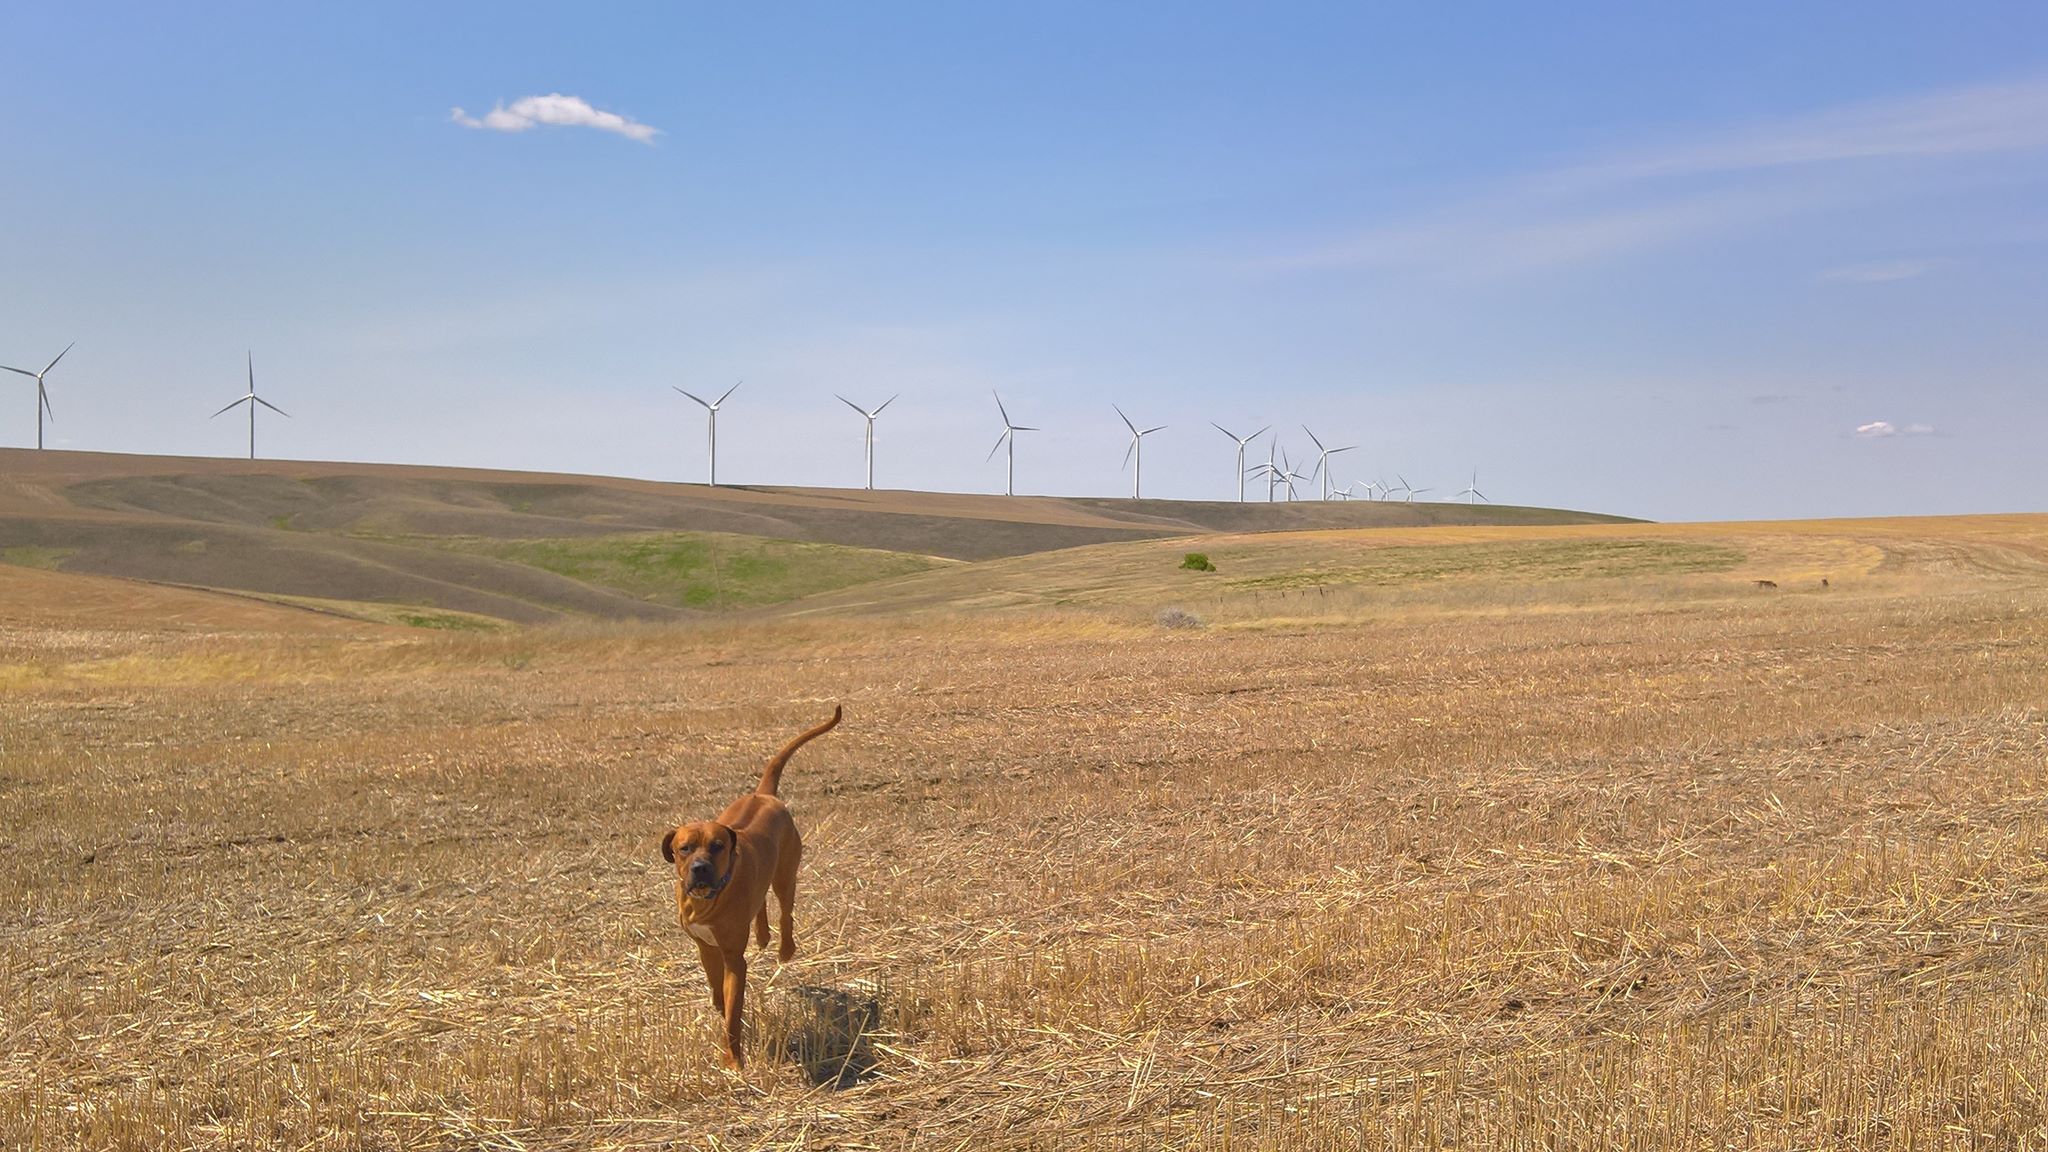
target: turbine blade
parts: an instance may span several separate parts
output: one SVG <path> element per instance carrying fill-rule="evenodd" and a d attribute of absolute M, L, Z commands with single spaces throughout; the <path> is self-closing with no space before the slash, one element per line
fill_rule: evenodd
<path fill-rule="evenodd" d="M 722 404 L 744 381 L 739 381 L 718 398 L 717 404 Z"/>
<path fill-rule="evenodd" d="M 44 410 L 48 415 L 49 419 L 54 423 L 54 412 L 49 403 L 46 390 L 39 379 L 38 384 L 38 395 Z"/>
<path fill-rule="evenodd" d="M 1000 395 L 992 390 L 992 394 L 998 404 L 999 411 L 1002 415 L 1006 428 L 1012 427 L 1012 423 L 1008 417 L 1006 409 L 1001 400 Z"/>
<path fill-rule="evenodd" d="M 840 395 L 834 394 L 840 401 L 865 417 L 871 415 L 851 401 Z"/>
<path fill-rule="evenodd" d="M 1010 437 L 1012 432 L 1007 426 L 1005 432 L 999 438 L 985 459 L 985 462 L 992 459 L 995 453 L 1002 448 L 1004 444 Z"/>
<path fill-rule="evenodd" d="M 868 415 L 872 418 L 877 416 L 891 404 L 901 394 L 893 395 L 873 412 Z"/>
<path fill-rule="evenodd" d="M 0 365 L 0 370 L 4 370 L 17 373 L 35 379 L 40 379 L 35 372 L 9 366 Z"/>
<path fill-rule="evenodd" d="M 1240 441 L 1240 438 L 1219 424 L 1212 422 L 1212 426 L 1225 435 L 1235 441 Z"/>
<path fill-rule="evenodd" d="M 1168 426 L 1162 425 L 1144 430 L 1140 435 L 1145 435 L 1154 433 L 1163 430 Z"/>
<path fill-rule="evenodd" d="M 1130 421 L 1127 415 L 1123 413 L 1119 406 L 1112 404 L 1114 408 L 1130 430 L 1135 434 L 1137 434 L 1136 426 Z"/>
<path fill-rule="evenodd" d="M 1014 431 L 1036 431 L 1041 429 L 1031 426 L 1013 426 L 1011 430 Z"/>
<path fill-rule="evenodd" d="M 1307 426 L 1302 425 L 1304 432 L 1308 434 L 1319 450 L 1325 450 L 1321 442 Z"/>
<path fill-rule="evenodd" d="M 703 406 L 708 410 L 712 408 L 711 404 L 694 394 L 675 386 L 671 388 Z"/>
<path fill-rule="evenodd" d="M 75 341 L 69 345 L 55 358 L 54 358 L 44 370 L 44 374 L 53 369 L 56 365 L 75 345 Z"/>
<path fill-rule="evenodd" d="M 1120 467 L 1120 471 L 1128 468 L 1132 455 L 1136 448 L 1138 440 L 1134 437 L 1133 441 L 1127 449 L 1126 454 Z"/>
<path fill-rule="evenodd" d="M 1359 446 L 1353 445 L 1328 450 L 1331 455 L 1339 453 L 1354 450 Z"/>
<path fill-rule="evenodd" d="M 214 418 L 231 410 L 235 407 L 254 398 L 253 395 L 245 395 L 214 413 L 210 418 Z"/>
<path fill-rule="evenodd" d="M 1246 438 L 1247 442 L 1254 439 L 1258 436 L 1263 434 L 1271 428 L 1270 426 L 1263 428 Z"/>
<path fill-rule="evenodd" d="M 248 352 L 248 375 L 250 395 L 254 396 L 253 369 L 253 352 Z"/>
<path fill-rule="evenodd" d="M 290 419 L 290 415 L 267 401 L 252 395 L 251 399 L 265 407 L 275 412 Z"/>

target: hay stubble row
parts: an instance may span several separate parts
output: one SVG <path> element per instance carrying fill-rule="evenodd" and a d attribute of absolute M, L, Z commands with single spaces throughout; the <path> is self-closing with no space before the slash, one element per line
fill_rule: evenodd
<path fill-rule="evenodd" d="M 1177 573 L 1104 560 L 1091 584 L 1063 553 L 1041 567 L 1103 591 L 1061 608 L 961 609 L 920 590 L 896 613 L 857 604 L 803 616 L 669 627 L 447 636 L 247 618 L 170 628 L 45 616 L 0 636 L 0 767 L 0 1143 L 10 1147 L 1163 1147 L 2037 1147 L 2048 1108 L 2048 827 L 2041 814 L 2048 755 L 2048 524 L 2031 519 L 1688 533 L 1748 557 L 1732 567 L 1535 580 L 1525 571 L 1308 594 L 1208 593 L 1206 630 L 1165 630 L 1151 620 Z M 795 963 L 758 962 L 750 1074 L 720 1072 L 694 955 L 678 932 L 654 838 L 673 819 L 715 811 L 787 734 L 831 699 L 846 701 L 848 724 L 798 757 L 784 787 L 806 834 Z M 1758 563 L 1784 575 L 1802 555 L 1837 567 L 1833 592 L 1740 593 Z M 1229 579 L 1253 543 L 1209 545 Z"/>

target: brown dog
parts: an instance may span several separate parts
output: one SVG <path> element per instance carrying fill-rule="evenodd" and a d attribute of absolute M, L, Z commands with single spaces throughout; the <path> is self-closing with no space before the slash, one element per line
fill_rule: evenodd
<path fill-rule="evenodd" d="M 723 1014 L 726 1026 L 725 1066 L 742 1067 L 741 1044 L 748 926 L 751 922 L 760 947 L 769 944 L 767 896 L 771 886 L 781 908 L 780 960 L 789 961 L 795 954 L 792 911 L 802 844 L 793 820 L 777 794 L 782 770 L 798 747 L 835 727 L 843 713 L 836 705 L 832 718 L 794 738 L 767 763 L 756 790 L 735 800 L 715 821 L 703 821 L 672 828 L 662 840 L 662 853 L 677 869 L 676 891 L 681 925 L 696 941 L 715 1009 Z"/>

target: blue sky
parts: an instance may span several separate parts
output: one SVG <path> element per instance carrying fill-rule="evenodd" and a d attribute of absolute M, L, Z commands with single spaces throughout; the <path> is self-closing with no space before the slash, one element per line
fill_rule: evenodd
<path fill-rule="evenodd" d="M 1275 426 L 1297 454 L 1304 424 L 1349 445 L 1340 480 L 1401 476 L 1448 494 L 1474 470 L 1492 498 L 1678 519 L 2042 510 L 2048 399 L 2048 9 L 2037 5 L 1638 6 L 813 5 L 767 14 L 701 6 L 498 5 L 8 7 L 0 10 L 0 156 L 0 363 L 35 367 L 78 340 L 51 379 L 53 447 L 221 455 L 242 451 L 243 424 L 206 415 L 239 394 L 246 350 L 265 396 L 294 415 L 258 430 L 264 454 L 703 479 L 703 414 L 670 387 L 706 393 L 746 380 L 720 419 L 720 479 L 741 483 L 858 484 L 862 423 L 831 396 L 898 401 L 877 425 L 881 486 L 1000 491 L 996 388 L 1020 423 L 1019 490 L 1059 494 L 1128 494 L 1116 401 L 1146 426 L 1147 495 L 1230 498 L 1233 445 L 1208 425 Z M 32 383 L 0 384 L 0 444 L 33 444 Z"/>

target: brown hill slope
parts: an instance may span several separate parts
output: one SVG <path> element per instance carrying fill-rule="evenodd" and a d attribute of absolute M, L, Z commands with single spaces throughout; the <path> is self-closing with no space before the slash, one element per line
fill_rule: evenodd
<path fill-rule="evenodd" d="M 0 449 L 0 559 L 73 571 L 279 595 L 431 606 L 529 623 L 558 618 L 659 619 L 689 612 L 688 604 L 747 605 L 817 591 L 818 581 L 790 577 L 790 567 L 817 564 L 819 552 L 763 554 L 743 537 L 974 562 L 1092 544 L 1204 533 L 1409 525 L 1610 522 L 1618 518 L 1538 509 L 1436 504 L 1348 503 L 1246 504 L 995 496 L 891 491 L 710 487 L 617 478 L 376 464 L 164 457 Z M 711 541 L 718 596 L 648 596 L 646 583 L 682 566 L 699 539 Z M 831 587 L 903 570 L 848 552 L 832 555 Z M 559 541 L 562 555 L 552 566 L 509 559 L 510 550 L 473 546 L 479 541 Z M 625 542 L 634 543 L 632 580 L 591 582 L 589 571 L 618 571 Z M 770 581 L 752 595 L 725 595 L 733 580 Z M 646 556 L 646 540 L 668 540 L 674 547 Z"/>

